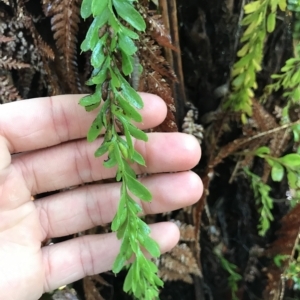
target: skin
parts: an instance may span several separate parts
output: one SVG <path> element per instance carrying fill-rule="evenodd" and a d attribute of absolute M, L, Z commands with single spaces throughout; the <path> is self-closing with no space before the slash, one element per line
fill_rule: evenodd
<path fill-rule="evenodd" d="M 119 183 L 87 185 L 34 201 L 30 200 L 32 195 L 114 177 L 115 169 L 105 169 L 102 165 L 104 158 L 94 159 L 94 152 L 101 143 L 101 138 L 93 143 L 87 143 L 85 137 L 91 123 L 96 116 L 96 112 L 87 113 L 78 104 L 81 95 L 67 95 L 48 98 L 33 99 L 0 105 L 0 299 L 13 300 L 37 299 L 44 293 L 87 276 L 110 270 L 119 250 L 120 243 L 114 233 L 84 236 L 49 246 L 41 247 L 42 242 L 50 238 L 65 236 L 89 229 L 97 225 L 103 225 L 111 222 L 116 211 L 119 195 Z M 136 141 L 135 148 L 144 156 L 147 167 L 134 166 L 137 173 L 149 173 L 153 175 L 141 179 L 153 195 L 153 201 L 149 203 L 141 203 L 145 214 L 154 214 L 174 210 L 197 202 L 202 194 L 202 184 L 200 178 L 189 170 L 197 164 L 200 158 L 200 147 L 195 138 L 181 133 L 150 133 L 148 143 Z M 166 107 L 163 101 L 155 95 L 141 94 L 146 106 L 141 112 L 144 122 L 138 126 L 143 129 L 151 128 L 161 123 L 166 115 Z M 151 236 L 159 243 L 162 253 L 171 250 L 179 240 L 179 229 L 169 221 L 151 225 Z"/>

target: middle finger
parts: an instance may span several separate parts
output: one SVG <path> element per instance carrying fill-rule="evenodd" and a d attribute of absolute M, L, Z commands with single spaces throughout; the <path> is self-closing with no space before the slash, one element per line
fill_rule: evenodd
<path fill-rule="evenodd" d="M 94 158 L 94 152 L 101 143 L 101 138 L 96 142 L 87 144 L 86 140 L 81 140 L 67 143 L 45 149 L 27 153 L 14 157 L 12 162 L 15 167 L 20 169 L 28 188 L 33 195 L 50 191 L 53 191 L 80 184 L 115 177 L 116 168 L 112 168 L 108 169 L 103 166 L 103 162 L 107 157 L 105 155 L 99 158 Z M 146 163 L 146 167 L 141 167 L 133 163 L 133 167 L 137 173 L 157 173 L 183 171 L 191 169 L 198 163 L 200 156 L 200 148 L 196 139 L 192 136 L 180 133 L 150 133 L 148 142 L 136 141 L 135 146 L 136 150 L 141 153 L 144 158 Z"/>
<path fill-rule="evenodd" d="M 70 235 L 102 224 L 102 226 L 111 222 L 117 210 L 120 194 L 120 183 L 112 183 L 110 184 L 93 184 L 50 196 L 35 202 L 40 216 L 40 221 L 44 230 L 44 239 Z M 200 178 L 193 172 L 188 171 L 178 173 L 154 175 L 149 177 L 143 178 L 143 182 L 151 192 L 153 196 L 153 201 L 149 203 L 143 202 L 138 202 L 142 205 L 144 214 L 152 214 L 166 212 L 178 209 L 182 207 L 191 205 L 200 199 L 202 192 L 202 186 Z M 170 193 L 170 186 L 172 186 L 172 193 Z"/>

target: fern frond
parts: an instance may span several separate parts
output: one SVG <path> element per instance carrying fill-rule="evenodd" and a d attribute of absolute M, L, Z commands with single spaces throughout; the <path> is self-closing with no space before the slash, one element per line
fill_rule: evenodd
<path fill-rule="evenodd" d="M 43 0 L 43 9 L 46 16 L 51 18 L 52 31 L 54 32 L 54 37 L 58 51 L 59 51 L 61 61 L 65 66 L 65 74 L 66 82 L 69 86 L 70 92 L 74 93 L 78 93 L 82 90 L 80 85 L 77 67 L 77 35 L 79 26 L 78 25 L 80 21 L 80 11 L 79 7 L 81 0 Z"/>
<path fill-rule="evenodd" d="M 16 60 L 11 57 L 3 56 L 5 57 L 0 57 L 0 67 L 4 69 L 10 70 L 12 69 L 16 69 L 29 68 L 30 66 L 30 64 L 24 63 Z"/>
<path fill-rule="evenodd" d="M 19 99 L 21 98 L 18 91 L 11 81 L 9 77 L 4 75 L 5 76 L 0 76 L 0 103 L 5 104 L 3 103 L 8 103 Z"/>

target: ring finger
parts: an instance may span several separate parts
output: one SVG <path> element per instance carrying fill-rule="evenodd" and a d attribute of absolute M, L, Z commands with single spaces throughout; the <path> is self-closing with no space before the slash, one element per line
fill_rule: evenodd
<path fill-rule="evenodd" d="M 114 183 L 110 184 L 96 184 L 86 186 L 62 193 L 50 196 L 35 202 L 40 216 L 40 220 L 44 231 L 44 239 L 54 237 L 65 236 L 89 229 L 98 225 L 103 225 L 111 222 L 116 212 L 119 199 L 120 187 L 120 183 Z M 200 197 L 202 192 L 202 185 L 199 177 L 194 172 L 187 172 L 155 175 L 143 178 L 143 182 L 151 192 L 154 200 L 150 203 L 141 202 L 145 214 L 152 214 L 165 212 L 178 209 L 195 203 Z M 172 193 L 170 193 L 170 186 L 172 183 Z"/>

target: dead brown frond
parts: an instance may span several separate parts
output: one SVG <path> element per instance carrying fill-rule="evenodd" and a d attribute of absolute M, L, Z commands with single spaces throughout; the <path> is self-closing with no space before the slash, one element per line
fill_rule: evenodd
<path fill-rule="evenodd" d="M 178 51 L 178 50 L 172 43 L 170 33 L 167 31 L 161 15 L 149 15 L 147 19 L 146 19 L 149 25 L 149 29 L 151 33 L 151 37 L 162 47 L 165 47 L 170 49 L 174 51 Z"/>
<path fill-rule="evenodd" d="M 14 85 L 13 86 L 12 79 L 7 75 L 5 76 L 0 76 L 0 103 L 8 103 L 16 100 L 21 99 L 21 98 L 18 91 Z"/>
<path fill-rule="evenodd" d="M 0 36 L 0 43 L 6 43 L 14 40 L 14 37 L 12 37 Z"/>
<path fill-rule="evenodd" d="M 243 126 L 244 135 L 248 135 L 246 137 L 242 137 L 235 140 L 222 147 L 216 156 L 212 161 L 211 166 L 215 167 L 217 165 L 224 159 L 230 155 L 236 152 L 246 148 L 250 152 L 261 146 L 269 145 L 270 149 L 272 155 L 277 157 L 284 151 L 284 147 L 286 143 L 290 136 L 285 134 L 285 130 L 292 125 L 287 125 L 279 126 L 274 117 L 269 114 L 257 101 L 253 100 L 253 115 L 251 120 L 250 118 L 250 123 Z M 266 180 L 269 174 L 269 171 L 262 177 Z M 246 165 L 251 165 L 248 159 Z"/>
<path fill-rule="evenodd" d="M 10 57 L 4 56 L 5 57 L 0 57 L 0 68 L 6 69 L 8 70 L 12 69 L 16 69 L 29 68 L 30 66 L 30 64 L 24 63 L 16 60 Z"/>
<path fill-rule="evenodd" d="M 175 224 L 179 227 L 180 233 L 180 243 L 173 248 L 169 253 L 163 254 L 159 261 L 159 273 L 164 281 L 172 281 L 181 280 L 188 283 L 193 283 L 193 279 L 192 275 L 199 276 L 201 273 L 193 252 L 188 244 L 182 242 L 195 242 L 195 226 L 187 224 L 176 219 Z"/>
<path fill-rule="evenodd" d="M 51 18 L 52 31 L 54 32 L 54 37 L 59 55 L 57 62 L 57 64 L 63 64 L 64 67 L 60 70 L 65 70 L 64 77 L 67 78 L 66 83 L 68 86 L 71 93 L 78 93 L 82 90 L 80 85 L 77 67 L 77 41 L 78 25 L 80 21 L 79 11 L 80 0 L 57 0 L 51 1 L 47 0 L 43 0 L 43 9 L 46 16 Z"/>
<path fill-rule="evenodd" d="M 192 284 L 193 282 L 192 275 L 200 276 L 200 271 L 193 253 L 191 249 L 189 248 L 187 244 L 183 243 L 174 247 L 171 252 L 163 255 L 160 260 L 159 274 L 164 281 L 172 281 L 181 280 L 188 283 Z"/>
<path fill-rule="evenodd" d="M 281 229 L 277 233 L 277 238 L 270 246 L 266 253 L 268 257 L 273 258 L 277 255 L 286 255 L 293 258 L 295 251 L 296 246 L 299 244 L 300 230 L 300 204 L 297 204 L 291 211 L 282 218 L 281 223 Z M 289 259 L 282 261 L 282 267 L 276 266 L 274 262 L 271 262 L 266 271 L 268 282 L 264 292 L 264 299 L 269 300 L 283 299 L 279 297 L 284 294 L 285 285 L 284 282 L 284 273 L 289 264 Z"/>
<path fill-rule="evenodd" d="M 139 51 L 138 52 L 139 62 L 143 68 L 143 72 L 140 77 L 139 80 L 138 90 L 156 94 L 164 100 L 168 109 L 167 117 L 163 123 L 154 130 L 159 131 L 168 132 L 177 131 L 177 127 L 175 117 L 175 106 L 170 85 L 173 82 L 178 80 L 173 70 L 163 55 L 161 47 L 152 37 L 153 32 L 160 30 L 160 34 L 167 35 L 167 33 L 163 28 L 162 22 L 158 30 L 158 23 L 156 29 L 154 30 L 153 20 L 153 16 L 148 10 L 148 0 L 142 0 L 138 6 L 139 9 L 146 20 L 147 26 L 146 33 L 141 38 L 138 44 Z M 159 20 L 159 16 L 157 14 L 155 19 Z"/>
<path fill-rule="evenodd" d="M 111 286 L 99 275 L 95 275 L 93 276 L 89 276 L 84 278 L 83 282 L 83 286 L 85 294 L 85 299 L 88 300 L 105 300 L 101 295 L 99 291 L 101 290 L 103 286 Z"/>
<path fill-rule="evenodd" d="M 204 136 L 203 135 L 204 129 L 202 125 L 196 123 L 198 118 L 198 110 L 190 103 L 188 103 L 191 107 L 188 111 L 186 115 L 183 120 L 182 131 L 183 132 L 195 136 L 199 143 L 200 144 L 201 144 Z"/>

